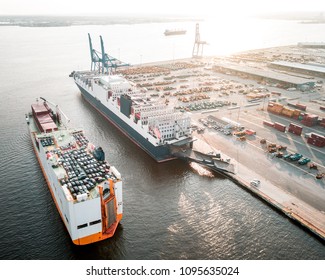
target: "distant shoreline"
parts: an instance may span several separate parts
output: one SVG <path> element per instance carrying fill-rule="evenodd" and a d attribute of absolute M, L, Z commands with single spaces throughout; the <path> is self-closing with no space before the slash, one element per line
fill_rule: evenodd
<path fill-rule="evenodd" d="M 38 27 L 63 27 L 87 25 L 104 25 L 127 24 L 161 23 L 197 21 L 196 22 L 204 21 L 204 19 L 198 16 L 170 15 L 107 15 L 93 16 L 67 15 L 63 16 L 47 15 L 0 15 L 0 26 Z M 325 20 L 323 16 L 315 13 L 297 14 L 287 14 L 274 14 L 252 15 L 247 18 L 252 18 L 266 20 L 278 20 L 297 21 L 302 24 L 325 24 Z"/>
<path fill-rule="evenodd" d="M 139 24 L 146 23 L 179 22 L 198 21 L 202 21 L 202 19 L 192 17 L 170 16 L 162 16 L 158 17 L 150 16 L 151 17 L 145 16 L 120 16 L 122 17 L 114 16 L 71 16 L 0 16 L 0 26 L 9 26 L 32 27 L 66 27 L 70 26 L 91 25 L 102 25 L 125 24 Z"/>

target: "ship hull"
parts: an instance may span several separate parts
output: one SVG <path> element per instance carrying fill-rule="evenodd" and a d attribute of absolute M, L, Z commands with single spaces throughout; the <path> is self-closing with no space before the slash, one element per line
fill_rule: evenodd
<path fill-rule="evenodd" d="M 99 112 L 111 123 L 121 131 L 125 135 L 135 144 L 141 148 L 154 159 L 158 162 L 163 162 L 176 159 L 176 157 L 171 154 L 170 148 L 166 145 L 157 147 L 152 144 L 135 130 L 122 120 L 105 106 L 98 100 L 96 99 L 83 88 L 76 83 L 76 84 L 80 90 L 82 95 L 85 99 L 91 105 Z"/>

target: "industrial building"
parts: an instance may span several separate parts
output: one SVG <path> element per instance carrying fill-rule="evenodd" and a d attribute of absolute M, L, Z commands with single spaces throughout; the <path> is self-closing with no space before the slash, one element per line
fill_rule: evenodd
<path fill-rule="evenodd" d="M 277 84 L 285 88 L 295 88 L 299 90 L 307 90 L 312 88 L 316 85 L 316 80 L 303 78 L 289 75 L 282 73 L 275 72 L 270 70 L 267 71 L 259 68 L 254 68 L 249 66 L 230 63 L 216 63 L 213 68 L 215 71 L 230 74 L 241 76 L 245 78 L 251 78 L 258 81 L 273 84 Z"/>
<path fill-rule="evenodd" d="M 269 63 L 269 67 L 288 71 L 305 74 L 311 75 L 323 78 L 325 78 L 325 65 L 317 64 L 305 64 L 292 62 L 282 61 L 277 61 L 275 62 Z"/>
<path fill-rule="evenodd" d="M 325 43 L 323 42 L 300 42 L 296 45 L 298 45 L 298 47 L 307 48 L 325 48 Z"/>

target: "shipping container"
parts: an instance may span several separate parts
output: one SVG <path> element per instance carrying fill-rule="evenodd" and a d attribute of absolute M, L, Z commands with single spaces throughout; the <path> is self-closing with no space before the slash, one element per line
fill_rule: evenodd
<path fill-rule="evenodd" d="M 286 128 L 286 126 L 280 123 L 275 122 L 274 124 L 274 128 L 282 132 L 285 132 Z"/>
<path fill-rule="evenodd" d="M 293 135 L 294 134 L 298 136 L 301 136 L 302 132 L 298 131 L 293 131 Z"/>
<path fill-rule="evenodd" d="M 274 127 L 274 123 L 272 122 L 267 121 L 263 121 L 263 124 L 271 127 Z"/>
<path fill-rule="evenodd" d="M 301 136 L 302 132 L 302 131 L 297 130 L 293 129 L 290 129 L 289 127 L 288 132 L 289 132 L 299 136 Z"/>
<path fill-rule="evenodd" d="M 307 106 L 302 104 L 296 104 L 296 108 L 297 108 L 303 111 L 306 111 Z"/>
<path fill-rule="evenodd" d="M 32 104 L 31 109 L 32 107 L 32 111 L 35 117 L 37 115 L 48 114 L 48 109 L 43 105 L 45 104 Z"/>
<path fill-rule="evenodd" d="M 316 125 L 318 123 L 313 122 L 315 121 L 307 120 L 302 120 L 301 123 L 307 126 L 311 127 Z"/>
<path fill-rule="evenodd" d="M 41 125 L 42 124 L 52 122 L 53 122 L 53 120 L 49 114 L 43 114 L 45 115 L 41 115 L 37 116 L 37 119 Z"/>
<path fill-rule="evenodd" d="M 53 122 L 51 123 L 47 123 L 41 124 L 42 132 L 46 132 L 57 131 L 58 129 L 55 123 Z"/>
<path fill-rule="evenodd" d="M 309 136 L 313 139 L 321 140 L 325 141 L 325 137 L 322 135 L 315 133 L 311 133 L 311 136 Z"/>
<path fill-rule="evenodd" d="M 292 123 L 289 124 L 289 128 L 291 128 L 301 130 L 303 129 L 303 127 L 299 125 Z"/>
<path fill-rule="evenodd" d="M 288 132 L 292 133 L 296 135 L 299 135 L 299 137 L 302 133 L 303 128 L 301 126 L 291 123 L 289 125 Z"/>
<path fill-rule="evenodd" d="M 304 120 L 313 120 L 317 121 L 319 117 L 318 115 L 312 114 L 305 114 L 304 116 Z"/>
<path fill-rule="evenodd" d="M 293 116 L 294 110 L 290 109 L 286 107 L 284 107 L 281 113 L 283 115 L 287 117 L 291 117 L 290 118 Z"/>
<path fill-rule="evenodd" d="M 316 140 L 315 145 L 315 146 L 320 147 L 324 147 L 325 145 L 325 143 L 321 142 L 317 142 Z"/>
<path fill-rule="evenodd" d="M 310 138 L 307 139 L 307 143 L 308 143 L 315 146 L 320 147 L 324 147 L 325 145 L 325 141 L 316 139 L 314 139 L 310 137 Z"/>
<path fill-rule="evenodd" d="M 303 111 L 306 111 L 307 106 L 302 104 L 298 104 L 298 103 L 296 104 L 288 102 L 287 105 L 291 107 L 299 109 Z"/>
<path fill-rule="evenodd" d="M 295 104 L 288 102 L 287 103 L 288 106 L 296 108 L 296 104 Z"/>
<path fill-rule="evenodd" d="M 325 110 L 325 106 L 320 106 L 320 110 Z"/>

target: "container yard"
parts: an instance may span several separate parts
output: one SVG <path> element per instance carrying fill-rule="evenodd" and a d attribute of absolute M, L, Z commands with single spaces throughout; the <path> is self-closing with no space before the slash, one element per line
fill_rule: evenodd
<path fill-rule="evenodd" d="M 193 135 L 196 139 L 193 149 L 205 153 L 221 153 L 236 163 L 236 174 L 225 174 L 240 185 L 269 203 L 274 207 L 313 232 L 321 239 L 325 239 L 325 149 L 324 124 L 325 92 L 323 86 L 325 79 L 317 76 L 300 77 L 301 73 L 286 71 L 285 76 L 283 72 L 268 66 L 267 64 L 280 58 L 282 51 L 288 61 L 298 61 L 302 56 L 306 64 L 312 56 L 309 49 L 295 46 L 284 47 L 252 51 L 224 58 L 216 57 L 177 60 L 134 66 L 117 71 L 137 85 L 147 98 L 177 111 L 188 113 L 191 118 Z M 325 65 L 325 50 L 317 58 L 317 63 Z M 254 65 L 254 73 L 250 70 L 245 72 L 245 64 Z M 232 68 L 220 67 L 222 61 L 222 66 L 231 62 Z M 256 72 L 260 72 L 256 80 Z"/>

